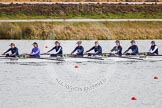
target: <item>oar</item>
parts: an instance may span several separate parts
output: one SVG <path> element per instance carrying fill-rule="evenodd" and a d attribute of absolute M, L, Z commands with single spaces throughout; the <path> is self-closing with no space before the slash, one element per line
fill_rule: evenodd
<path fill-rule="evenodd" d="M 0 57 L 7 57 L 5 55 L 3 56 L 2 54 Z"/>
<path fill-rule="evenodd" d="M 83 58 L 90 59 L 101 60 L 105 60 L 101 57 L 96 57 L 94 56 L 90 57 L 92 56 L 86 57 L 80 57 L 75 55 L 71 55 L 68 57 L 77 58 Z"/>
<path fill-rule="evenodd" d="M 81 57 L 84 58 L 90 59 L 101 60 L 105 60 L 101 57 Z"/>
<path fill-rule="evenodd" d="M 148 56 L 162 56 L 162 55 L 145 55 Z"/>
<path fill-rule="evenodd" d="M 146 55 L 150 52 L 140 52 L 139 55 Z"/>
<path fill-rule="evenodd" d="M 144 55 L 145 57 L 148 56 L 162 56 L 162 55 L 149 55 L 149 52 L 141 52 L 143 53 L 139 53 L 139 55 Z"/>
<path fill-rule="evenodd" d="M 51 60 L 62 61 L 66 61 L 62 58 L 38 58 L 36 59 L 40 59 Z"/>
<path fill-rule="evenodd" d="M 140 58 L 136 58 L 130 57 L 127 55 L 123 54 L 122 55 L 123 56 L 117 56 L 115 57 L 124 58 L 130 59 L 137 60 L 144 60 Z M 108 55 L 107 57 L 112 57 L 110 56 L 109 55 L 112 54 L 114 53 L 103 53 L 104 55 Z M 126 56 L 124 57 L 123 55 L 124 55 Z M 115 55 L 116 54 L 114 54 L 114 55 Z"/>
<path fill-rule="evenodd" d="M 29 58 L 30 54 L 23 54 L 19 55 L 19 57 L 25 58 Z"/>
<path fill-rule="evenodd" d="M 57 54 L 57 56 L 66 57 L 68 57 L 72 54 Z M 53 55 L 55 54 L 45 53 L 43 53 L 41 54 L 40 55 Z M 53 58 L 55 58 L 54 56 Z M 53 56 L 51 56 L 51 57 L 52 57 Z"/>
<path fill-rule="evenodd" d="M 145 59 L 139 58 L 126 57 L 121 56 L 120 58 L 123 58 L 136 60 L 142 60 L 143 61 Z"/>
<path fill-rule="evenodd" d="M 18 56 L 22 56 L 29 55 L 31 54 L 23 53 L 25 54 L 21 54 Z"/>
<path fill-rule="evenodd" d="M 42 55 L 52 55 L 49 53 L 41 53 L 43 54 L 39 54 Z"/>

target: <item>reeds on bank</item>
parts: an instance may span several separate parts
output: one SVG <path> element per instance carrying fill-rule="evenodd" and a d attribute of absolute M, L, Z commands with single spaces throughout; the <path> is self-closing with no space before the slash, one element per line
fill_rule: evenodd
<path fill-rule="evenodd" d="M 52 40 L 52 39 L 65 40 L 74 40 L 78 39 L 87 40 L 92 40 L 96 39 L 100 40 L 117 39 L 162 39 L 162 22 L 103 22 L 83 23 L 58 23 L 54 22 L 56 23 L 0 23 L 0 39 L 39 39 L 43 40 L 47 39 Z"/>

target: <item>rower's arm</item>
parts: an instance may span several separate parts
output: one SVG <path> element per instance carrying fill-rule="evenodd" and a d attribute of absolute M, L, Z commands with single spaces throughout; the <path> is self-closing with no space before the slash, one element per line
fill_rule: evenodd
<path fill-rule="evenodd" d="M 93 47 L 87 51 L 85 52 L 89 52 L 95 48 L 96 47 Z"/>
<path fill-rule="evenodd" d="M 77 46 L 71 53 L 72 54 L 77 50 Z"/>
<path fill-rule="evenodd" d="M 47 52 L 49 52 L 53 51 L 56 47 L 53 47 L 52 49 Z"/>
<path fill-rule="evenodd" d="M 36 52 L 32 52 L 32 55 L 35 55 L 39 53 L 40 52 L 39 48 Z"/>
<path fill-rule="evenodd" d="M 5 54 L 10 51 L 11 51 L 11 48 L 9 49 L 5 52 L 2 54 Z"/>
<path fill-rule="evenodd" d="M 60 47 L 58 51 L 55 53 L 58 54 L 62 49 L 62 47 Z"/>
<path fill-rule="evenodd" d="M 152 50 L 150 46 L 149 52 L 153 51 Z"/>
<path fill-rule="evenodd" d="M 115 51 L 115 47 L 114 46 L 112 50 L 111 48 L 111 52 Z"/>
<path fill-rule="evenodd" d="M 82 53 L 83 51 L 84 53 L 84 48 L 83 47 L 78 51 L 80 52 L 77 52 L 78 55 Z"/>
<path fill-rule="evenodd" d="M 154 50 L 150 50 L 150 53 L 154 53 L 158 48 L 159 47 L 155 46 Z"/>
<path fill-rule="evenodd" d="M 122 47 L 118 47 L 120 48 L 118 49 L 117 53 L 122 52 Z"/>
<path fill-rule="evenodd" d="M 136 47 L 134 51 L 131 52 L 134 53 L 138 51 L 138 47 Z"/>
<path fill-rule="evenodd" d="M 131 48 L 130 46 L 124 53 L 127 53 Z"/>
<path fill-rule="evenodd" d="M 99 49 L 97 52 L 94 53 L 97 54 L 99 53 L 102 52 L 102 48 L 100 46 Z"/>
<path fill-rule="evenodd" d="M 15 55 L 14 56 L 18 54 L 18 49 L 16 49 L 15 53 L 11 55 Z"/>

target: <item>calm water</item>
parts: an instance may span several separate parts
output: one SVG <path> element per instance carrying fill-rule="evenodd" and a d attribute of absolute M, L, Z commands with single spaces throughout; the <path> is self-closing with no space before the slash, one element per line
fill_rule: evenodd
<path fill-rule="evenodd" d="M 139 62 L 97 62 L 69 63 L 63 62 L 65 63 L 0 63 L 0 108 L 68 108 L 132 108 L 160 108 L 162 100 L 162 62 L 144 62 Z M 16 41 L 18 46 L 22 53 L 28 51 L 32 48 L 31 45 L 33 41 Z M 67 41 L 63 44 L 65 51 L 65 53 L 69 53 L 75 44 L 75 41 Z M 52 46 L 53 41 L 38 41 L 43 52 L 44 51 L 49 50 L 44 48 L 45 45 Z M 104 52 L 112 46 L 113 41 L 102 41 L 101 43 L 105 49 L 104 48 Z M 141 46 L 144 48 L 139 48 L 143 51 L 147 51 L 147 45 L 149 45 L 149 41 L 138 41 L 139 46 Z M 9 43 L 14 41 L 0 41 L 0 49 L 4 49 Z M 94 42 L 92 41 L 85 41 L 85 50 Z M 137 100 L 132 102 L 131 98 L 132 96 L 136 96 Z M 127 41 L 122 41 L 126 47 L 130 42 Z M 158 80 L 154 80 L 154 76 L 158 76 L 160 78 Z M 80 68 L 73 68 L 77 65 Z M 162 41 L 158 41 L 159 45 Z"/>

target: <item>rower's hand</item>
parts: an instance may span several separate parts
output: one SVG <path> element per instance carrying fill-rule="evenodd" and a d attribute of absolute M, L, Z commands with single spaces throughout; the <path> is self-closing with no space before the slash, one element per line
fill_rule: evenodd
<path fill-rule="evenodd" d="M 114 54 L 114 52 L 111 52 L 111 54 Z"/>
<path fill-rule="evenodd" d="M 71 54 L 72 58 L 73 57 L 77 56 L 77 54 Z"/>
<path fill-rule="evenodd" d="M 111 51 L 111 54 L 115 54 L 116 52 L 115 51 Z"/>
<path fill-rule="evenodd" d="M 123 55 L 124 55 L 128 52 L 124 52 Z"/>
<path fill-rule="evenodd" d="M 4 53 L 1 55 L 5 55 L 5 53 Z"/>
<path fill-rule="evenodd" d="M 42 54 L 46 55 L 51 54 L 48 52 Z"/>

